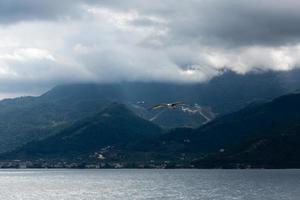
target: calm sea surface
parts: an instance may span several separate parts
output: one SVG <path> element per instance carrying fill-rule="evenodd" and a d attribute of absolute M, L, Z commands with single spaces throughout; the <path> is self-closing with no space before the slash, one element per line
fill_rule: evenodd
<path fill-rule="evenodd" d="M 0 199 L 5 200 L 91 200 L 95 199 L 104 200 L 110 199 L 131 200 L 139 199 L 156 200 L 165 199 L 170 200 L 182 199 L 191 200 L 250 200 L 254 199 L 261 200 L 300 200 L 300 170 L 0 170 Z"/>

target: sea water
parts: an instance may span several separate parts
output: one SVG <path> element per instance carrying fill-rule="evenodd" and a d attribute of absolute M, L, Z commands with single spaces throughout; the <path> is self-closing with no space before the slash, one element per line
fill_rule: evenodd
<path fill-rule="evenodd" d="M 176 169 L 172 170 L 162 169 L 153 170 L 129 169 L 93 170 L 63 170 L 0 170 L 0 196 L 1 200 L 94 200 L 112 200 L 116 199 L 125 200 L 174 200 L 178 199 L 187 200 L 288 200 L 300 200 L 300 170 L 202 170 Z"/>

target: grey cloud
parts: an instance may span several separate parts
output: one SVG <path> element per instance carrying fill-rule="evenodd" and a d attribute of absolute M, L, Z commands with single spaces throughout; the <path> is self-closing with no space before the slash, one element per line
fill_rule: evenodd
<path fill-rule="evenodd" d="M 79 15 L 81 11 L 79 7 L 82 3 L 92 3 L 92 0 L 88 0 L 84 1 L 85 0 L 0 0 L 0 23 L 8 24 L 17 22 L 21 21 L 34 20 L 50 20 Z"/>
<path fill-rule="evenodd" d="M 81 15 L 83 11 L 80 9 L 82 4 L 93 5 L 126 12 L 132 11 L 136 11 L 142 15 L 151 15 L 161 17 L 169 22 L 166 26 L 169 30 L 169 38 L 163 41 L 168 45 L 190 42 L 197 43 L 203 45 L 214 45 L 218 46 L 222 45 L 230 47 L 248 45 L 283 45 L 300 41 L 300 5 L 297 1 L 291 0 L 284 1 L 282 0 L 255 0 L 251 1 L 247 0 L 188 0 L 184 1 L 160 0 L 149 1 L 139 0 L 128 0 L 124 1 L 110 0 L 45 0 L 41 1 L 31 0 L 2 0 L 0 3 L 0 22 L 5 23 L 12 23 L 18 21 L 30 20 L 57 19 L 63 17 L 69 17 Z M 140 26 L 151 26 L 158 25 L 155 21 L 145 18 L 133 20 L 131 25 Z"/>
<path fill-rule="evenodd" d="M 213 45 L 219 46 L 222 45 L 229 47 L 251 45 L 281 45 L 299 42 L 300 38 L 300 3 L 293 0 L 282 1 L 284 0 L 255 0 L 251 1 L 247 0 L 200 0 L 174 1 L 170 0 L 149 2 L 135 0 L 123 1 L 122 2 L 113 0 L 107 1 L 98 1 L 102 6 L 106 6 L 112 9 L 123 10 L 127 11 L 136 10 L 141 13 L 156 15 L 164 18 L 169 21 L 170 36 L 172 36 L 168 42 L 169 44 L 191 42 L 197 42 L 198 44 Z"/>
<path fill-rule="evenodd" d="M 87 81 L 101 82 L 126 81 L 160 81 L 189 82 L 204 81 L 217 74 L 220 69 L 227 68 L 240 73 L 246 73 L 254 69 L 271 70 L 288 70 L 300 65 L 300 11 L 300 2 L 293 0 L 188 0 L 183 1 L 165 0 L 59 0 L 0 0 L 0 24 L 4 25 L 13 24 L 13 26 L 0 26 L 0 91 L 8 93 L 23 91 L 27 93 L 36 86 L 41 84 L 40 88 L 45 88 L 61 83 Z"/>
<path fill-rule="evenodd" d="M 265 1 L 267 4 L 257 0 L 251 1 L 238 1 L 234 0 L 218 2 L 213 0 L 205 5 L 200 3 L 195 5 L 187 19 L 179 17 L 178 21 L 174 20 L 172 24 L 172 28 L 175 38 L 182 37 L 186 39 L 198 40 L 204 44 L 221 46 L 222 44 L 230 46 L 264 45 L 271 46 L 283 45 L 300 41 L 300 31 L 299 20 L 300 22 L 299 3 L 293 7 L 286 6 L 287 2 L 281 1 Z"/>
<path fill-rule="evenodd" d="M 132 20 L 130 24 L 134 26 L 155 26 L 160 25 L 162 24 L 154 20 L 147 18 L 143 17 L 145 18 L 135 19 L 137 20 Z"/>

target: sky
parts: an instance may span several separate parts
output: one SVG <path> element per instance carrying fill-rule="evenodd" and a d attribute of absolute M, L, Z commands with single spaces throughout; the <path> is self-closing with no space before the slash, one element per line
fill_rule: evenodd
<path fill-rule="evenodd" d="M 182 1 L 170 0 L 63 0 L 0 0 L 0 98 L 31 94 L 37 94 L 44 90 L 59 84 L 78 82 L 109 82 L 132 81 L 156 81 L 186 83 L 202 82 L 220 74 L 223 69 L 229 69 L 241 74 L 247 73 L 251 71 L 289 70 L 300 65 L 300 0 L 186 0 Z"/>

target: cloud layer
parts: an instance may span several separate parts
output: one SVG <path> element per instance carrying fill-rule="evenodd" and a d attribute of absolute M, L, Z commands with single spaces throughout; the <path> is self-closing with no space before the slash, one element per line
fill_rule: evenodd
<path fill-rule="evenodd" d="M 0 93 L 37 93 L 45 88 L 67 82 L 80 82 L 150 81 L 195 82 L 205 81 L 218 74 L 220 69 L 228 68 L 239 73 L 246 73 L 253 70 L 288 70 L 298 66 L 300 61 L 300 3 L 296 0 L 255 0 L 251 1 L 241 0 L 189 0 L 183 1 L 163 0 L 128 0 L 124 1 L 108 0 L 45 0 L 41 1 L 27 0 L 1 0 L 0 5 Z"/>

